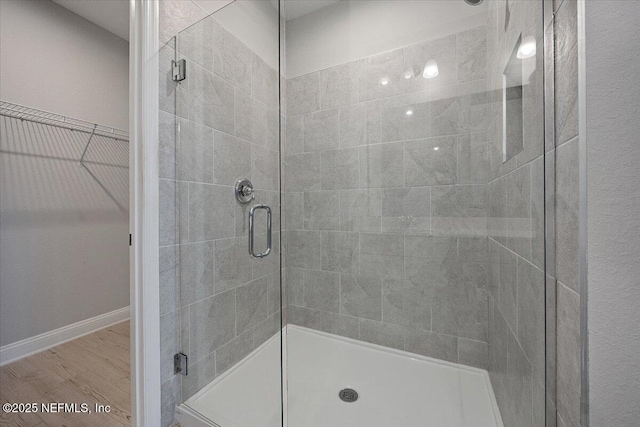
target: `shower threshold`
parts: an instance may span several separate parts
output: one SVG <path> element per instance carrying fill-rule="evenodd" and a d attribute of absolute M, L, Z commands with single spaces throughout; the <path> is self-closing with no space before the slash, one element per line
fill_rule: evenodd
<path fill-rule="evenodd" d="M 484 370 L 430 358 L 288 324 L 283 331 L 286 335 L 286 354 L 288 395 L 285 405 L 288 427 L 351 427 L 356 426 L 379 427 L 397 426 L 408 427 L 503 427 L 488 373 Z M 178 421 L 185 427 L 281 427 L 280 388 L 280 338 L 277 334 L 224 374 L 217 378 L 178 408 Z M 341 400 L 339 393 L 346 388 L 357 391 L 357 401 Z"/>

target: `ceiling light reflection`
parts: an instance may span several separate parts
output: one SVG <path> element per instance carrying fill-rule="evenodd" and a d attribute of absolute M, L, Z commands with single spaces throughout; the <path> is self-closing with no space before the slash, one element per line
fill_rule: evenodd
<path fill-rule="evenodd" d="M 429 60 L 428 60 L 423 71 L 423 77 L 427 79 L 430 79 L 435 77 L 438 76 L 439 72 L 438 66 L 435 60 L 431 59 Z"/>

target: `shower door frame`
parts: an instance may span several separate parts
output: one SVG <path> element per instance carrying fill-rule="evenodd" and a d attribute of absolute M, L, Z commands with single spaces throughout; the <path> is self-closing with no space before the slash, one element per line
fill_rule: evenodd
<path fill-rule="evenodd" d="M 130 232 L 130 259 L 131 383 L 132 427 L 156 427 L 161 425 L 160 339 L 159 292 L 159 157 L 158 141 L 159 81 L 158 59 L 159 43 L 159 5 L 157 1 L 129 0 L 130 10 L 130 33 L 129 104 L 130 146 L 129 150 Z"/>

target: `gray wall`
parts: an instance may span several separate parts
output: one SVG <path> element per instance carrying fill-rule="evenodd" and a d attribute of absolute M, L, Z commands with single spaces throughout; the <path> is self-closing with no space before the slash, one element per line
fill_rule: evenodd
<path fill-rule="evenodd" d="M 638 217 L 640 210 L 640 123 L 637 116 L 640 111 L 640 87 L 637 77 L 640 73 L 640 61 L 637 56 L 628 54 L 628 46 L 640 46 L 640 3 L 631 1 L 587 1 L 585 21 L 586 37 L 586 127 L 588 206 L 588 275 L 589 395 L 590 426 L 612 425 L 626 427 L 637 425 L 640 415 L 640 367 L 638 360 L 640 349 L 640 225 Z"/>
<path fill-rule="evenodd" d="M 114 203 L 101 186 L 78 163 L 87 137 L 41 125 L 2 118 L 2 176 L 1 231 L 0 344 L 5 345 L 121 308 L 129 306 L 128 195 L 127 144 L 111 144 L 103 140 L 89 152 L 88 160 L 112 164 L 117 166 L 90 166 L 92 172 L 118 202 Z M 124 129 L 128 129 L 128 43 L 50 1 L 1 1 L 0 6 L 0 48 L 2 52 L 0 90 L 3 100 Z"/>
<path fill-rule="evenodd" d="M 161 2 L 160 98 L 160 295 L 162 410 L 162 426 L 171 425 L 174 420 L 175 406 L 193 395 L 280 330 L 279 215 L 279 161 L 278 72 L 268 64 L 278 64 L 277 49 L 267 48 L 278 41 L 277 11 L 262 2 L 236 3 L 209 17 L 193 2 Z M 237 178 L 249 177 L 257 190 L 254 203 L 265 203 L 273 208 L 273 253 L 261 260 L 252 259 L 247 253 L 247 226 L 250 205 L 240 205 L 235 199 L 233 187 Z M 176 56 L 187 60 L 187 79 L 178 85 L 171 80 L 171 62 Z M 189 355 L 189 376 L 173 375 L 173 355 L 180 351 Z M 253 40 L 244 32 L 242 42 L 232 30 L 261 27 L 271 42 Z M 265 247 L 264 216 L 256 216 L 256 249 Z M 245 40 L 263 52 L 259 55 L 246 44 Z"/>
<path fill-rule="evenodd" d="M 129 85 L 128 65 L 129 57 L 128 42 L 86 20 L 49 0 L 3 0 L 0 4 L 0 46 L 2 50 L 2 60 L 0 64 L 0 92 L 3 100 L 111 127 L 127 130 L 129 125 L 128 105 Z"/>
<path fill-rule="evenodd" d="M 287 322 L 438 358 L 487 368 L 487 319 L 486 260 L 487 246 L 486 190 L 488 159 L 487 134 L 489 111 L 486 74 L 486 27 L 480 26 L 459 33 L 429 40 L 287 80 L 287 130 L 285 148 L 285 200 L 287 312 Z M 421 73 L 425 63 L 433 57 L 439 64 L 440 75 L 434 80 L 423 80 Z M 403 72 L 411 65 L 418 75 L 410 80 L 403 79 Z M 386 87 L 379 84 L 382 75 L 391 80 Z M 487 21 L 478 18 L 477 26 Z"/>

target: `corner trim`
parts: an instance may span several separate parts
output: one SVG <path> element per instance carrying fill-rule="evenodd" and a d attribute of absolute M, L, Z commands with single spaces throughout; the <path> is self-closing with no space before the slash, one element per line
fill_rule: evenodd
<path fill-rule="evenodd" d="M 13 343 L 0 347 L 0 367 L 7 364 L 81 337 L 107 327 L 129 319 L 130 317 L 130 309 L 129 306 L 119 309 L 78 322 Z"/>
<path fill-rule="evenodd" d="M 158 132 L 159 88 L 158 53 L 159 49 L 159 0 L 129 0 L 130 8 L 130 146 L 130 224 L 132 239 L 130 250 L 131 359 L 132 415 L 131 426 L 136 427 L 157 427 L 161 425 L 161 398 L 159 300 L 159 187 L 158 182 L 159 172 Z"/>
<path fill-rule="evenodd" d="M 586 32 L 585 28 L 586 20 L 585 11 L 587 0 L 577 0 L 578 60 L 578 90 L 579 178 L 579 212 L 578 216 L 579 228 L 579 240 L 578 257 L 580 296 L 580 338 L 581 380 L 580 413 L 580 427 L 589 427 L 589 357 L 588 312 L 588 217 L 587 158 L 586 96 Z"/>

